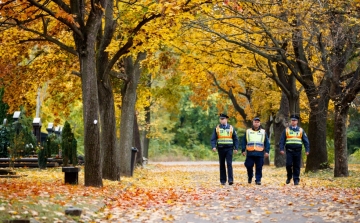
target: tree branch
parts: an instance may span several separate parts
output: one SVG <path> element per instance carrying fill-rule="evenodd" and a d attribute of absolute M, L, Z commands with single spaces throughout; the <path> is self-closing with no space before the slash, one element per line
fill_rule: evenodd
<path fill-rule="evenodd" d="M 205 25 L 198 23 L 197 23 L 188 24 L 194 28 L 198 28 L 202 30 L 215 35 L 219 37 L 227 42 L 232 43 L 239 46 L 243 47 L 248 50 L 257 54 L 265 58 L 276 62 L 281 60 L 280 56 L 268 54 L 261 51 L 255 48 L 250 46 L 250 43 L 244 44 L 246 43 L 241 43 L 241 42 L 230 39 L 226 35 L 216 32 Z"/>
<path fill-rule="evenodd" d="M 124 80 L 126 83 L 128 80 L 128 78 L 126 74 L 121 72 L 111 71 L 110 72 L 110 76 L 111 76 L 118 79 Z"/>
<path fill-rule="evenodd" d="M 66 13 L 71 14 L 71 9 L 66 3 L 61 0 L 53 0 L 51 1 L 58 5 L 61 9 L 65 11 Z"/>
<path fill-rule="evenodd" d="M 345 81 L 353 77 L 356 71 L 354 71 L 352 72 L 341 76 L 339 80 L 341 82 Z"/>
<path fill-rule="evenodd" d="M 34 0 L 27 0 L 29 3 L 40 9 L 44 11 L 57 20 L 66 25 L 72 30 L 73 30 L 75 34 L 76 34 L 82 39 L 84 38 L 82 32 L 77 28 L 75 24 L 72 23 L 61 17 L 56 17 L 56 16 L 53 11 L 52 11 L 48 8 Z"/>
<path fill-rule="evenodd" d="M 71 74 L 73 74 L 81 78 L 81 76 L 82 76 L 80 72 L 76 71 L 72 71 Z"/>
<path fill-rule="evenodd" d="M 30 29 L 24 26 L 20 25 L 19 24 L 19 28 L 20 28 L 26 31 L 31 32 L 40 36 L 44 38 L 45 39 L 39 39 L 37 38 L 25 40 L 21 40 L 20 42 L 33 41 L 48 41 L 53 43 L 57 45 L 62 49 L 76 56 L 78 55 L 78 54 L 75 49 L 72 48 L 68 46 L 54 38 L 50 36 L 44 34 L 32 29 Z"/>
<path fill-rule="evenodd" d="M 161 14 L 154 14 L 148 18 L 144 18 L 134 29 L 131 34 L 130 37 L 126 43 L 126 44 L 121 47 L 116 53 L 110 61 L 104 72 L 105 73 L 110 72 L 110 71 L 114 65 L 122 55 L 124 55 L 129 49 L 129 48 L 133 46 L 133 41 L 134 37 L 145 24 L 154 19 L 161 16 Z"/>
<path fill-rule="evenodd" d="M 244 110 L 238 103 L 232 91 L 232 88 L 228 91 L 221 87 L 217 80 L 215 76 L 215 74 L 208 70 L 207 69 L 207 73 L 211 75 L 209 76 L 213 76 L 212 77 L 216 86 L 217 86 L 219 90 L 223 92 L 227 95 L 228 95 L 233 104 L 234 107 L 237 112 L 241 115 L 244 120 L 246 120 L 246 114 Z M 249 101 L 249 97 L 247 96 L 246 97 Z"/>

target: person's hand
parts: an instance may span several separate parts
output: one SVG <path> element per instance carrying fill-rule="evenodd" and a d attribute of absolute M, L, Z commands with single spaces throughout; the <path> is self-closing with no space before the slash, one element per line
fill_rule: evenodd
<path fill-rule="evenodd" d="M 217 151 L 215 147 L 212 149 L 215 153 Z"/>
<path fill-rule="evenodd" d="M 269 157 L 269 155 L 270 154 L 266 153 L 264 154 L 265 158 Z"/>
<path fill-rule="evenodd" d="M 309 154 L 309 152 L 306 152 L 306 156 L 310 155 Z"/>
<path fill-rule="evenodd" d="M 246 154 L 246 152 L 242 152 L 242 155 L 245 156 Z"/>
<path fill-rule="evenodd" d="M 234 150 L 234 153 L 237 154 L 238 152 L 238 150 Z"/>
<path fill-rule="evenodd" d="M 280 154 L 284 155 L 286 153 L 284 151 L 280 151 Z"/>

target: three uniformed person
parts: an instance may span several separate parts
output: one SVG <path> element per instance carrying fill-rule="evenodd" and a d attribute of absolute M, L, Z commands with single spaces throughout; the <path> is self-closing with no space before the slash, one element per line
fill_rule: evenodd
<path fill-rule="evenodd" d="M 254 175 L 252 170 L 255 164 L 255 181 L 256 185 L 261 185 L 262 171 L 264 160 L 264 156 L 267 157 L 269 156 L 270 145 L 268 137 L 264 129 L 261 128 L 260 124 L 260 118 L 257 117 L 253 119 L 253 127 L 248 129 L 247 129 L 242 141 L 241 147 L 243 156 L 247 155 L 246 156 L 245 165 L 247 169 L 248 179 L 248 183 L 251 183 Z"/>
<path fill-rule="evenodd" d="M 287 175 L 286 184 L 290 184 L 292 178 L 294 182 L 294 185 L 298 185 L 300 180 L 300 170 L 301 164 L 302 144 L 305 148 L 306 155 L 308 155 L 310 150 L 309 147 L 309 141 L 307 136 L 304 130 L 297 126 L 299 118 L 299 116 L 295 115 L 290 116 L 291 121 L 291 125 L 284 130 L 281 137 L 279 145 L 280 147 L 280 153 L 283 154 L 285 153 L 284 150 L 286 149 L 286 165 Z"/>
<path fill-rule="evenodd" d="M 232 126 L 227 123 L 229 117 L 225 114 L 220 114 L 219 116 L 220 120 L 220 124 L 214 129 L 211 140 L 211 145 L 214 152 L 218 151 L 220 170 L 220 182 L 223 186 L 228 181 L 229 185 L 232 185 L 234 183 L 233 172 L 232 164 L 233 152 L 236 154 L 238 150 L 238 144 L 239 144 L 237 135 L 235 130 Z M 225 160 L 227 165 L 227 173 L 226 175 Z"/>
<path fill-rule="evenodd" d="M 257 117 L 253 119 L 253 128 L 247 129 L 241 144 L 242 154 L 246 155 L 245 166 L 247 169 L 248 179 L 248 183 L 251 183 L 254 176 L 254 172 L 253 169 L 255 164 L 255 181 L 256 185 L 261 185 L 262 171 L 264 161 L 264 157 L 269 157 L 270 143 L 268 137 L 264 129 L 261 128 L 260 118 Z M 234 183 L 232 163 L 233 152 L 236 154 L 238 150 L 239 143 L 236 132 L 233 127 L 227 123 L 229 117 L 225 114 L 219 114 L 220 124 L 214 130 L 211 140 L 211 145 L 214 152 L 218 151 L 220 168 L 220 183 L 224 186 L 227 180 L 230 186 Z M 286 149 L 286 166 L 287 174 L 286 185 L 293 179 L 294 185 L 298 185 L 300 181 L 301 153 L 303 144 L 305 147 L 306 155 L 309 155 L 309 142 L 306 134 L 303 129 L 297 126 L 299 118 L 297 115 L 291 115 L 291 125 L 284 130 L 280 140 L 280 153 L 285 154 L 284 150 Z M 226 176 L 225 160 L 227 165 L 227 174 Z"/>

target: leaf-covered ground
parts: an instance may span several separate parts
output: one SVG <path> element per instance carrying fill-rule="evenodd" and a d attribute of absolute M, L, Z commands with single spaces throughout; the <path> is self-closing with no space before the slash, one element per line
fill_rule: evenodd
<path fill-rule="evenodd" d="M 283 222 L 287 221 L 298 222 L 360 222 L 360 165 L 350 165 L 350 178 L 334 178 L 331 170 L 307 174 L 302 173 L 300 186 L 285 185 L 285 168 L 276 168 L 272 166 L 264 166 L 262 186 L 247 183 L 246 171 L 244 165 L 240 163 L 234 163 L 235 184 L 231 186 L 227 185 L 221 186 L 219 182 L 219 173 L 217 164 L 209 162 L 199 162 L 195 163 L 159 164 L 154 163 L 137 169 L 133 178 L 122 178 L 121 182 L 104 181 L 104 188 L 83 187 L 83 171 L 80 172 L 80 184 L 76 186 L 64 185 L 61 168 L 43 170 L 27 169 L 16 169 L 18 175 L 27 175 L 20 178 L 0 178 L 0 220 L 9 219 L 31 219 L 40 222 L 159 222 L 163 221 L 176 222 Z M 83 213 L 80 218 L 65 216 L 64 211 L 68 206 L 79 207 L 83 209 Z"/>

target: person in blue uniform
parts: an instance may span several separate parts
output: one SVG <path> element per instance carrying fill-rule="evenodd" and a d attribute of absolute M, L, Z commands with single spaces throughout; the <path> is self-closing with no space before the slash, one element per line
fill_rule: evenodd
<path fill-rule="evenodd" d="M 289 184 L 293 178 L 294 185 L 299 185 L 300 179 L 301 156 L 302 152 L 302 145 L 304 145 L 306 155 L 308 155 L 310 151 L 308 138 L 304 130 L 297 126 L 299 120 L 299 116 L 295 115 L 290 115 L 291 122 L 290 126 L 286 128 L 283 132 L 279 143 L 280 149 L 280 154 L 285 154 L 284 150 L 286 149 L 286 165 L 287 175 L 286 184 Z"/>
<path fill-rule="evenodd" d="M 228 122 L 229 117 L 225 114 L 220 114 L 219 116 L 220 120 L 220 124 L 214 129 L 211 139 L 211 145 L 214 152 L 218 152 L 219 159 L 220 173 L 220 182 L 223 186 L 228 181 L 229 185 L 232 185 L 234 183 L 232 163 L 233 153 L 237 154 L 238 148 L 238 138 L 235 130 L 232 125 L 229 125 Z M 225 160 L 227 165 L 227 173 L 225 166 Z"/>
<path fill-rule="evenodd" d="M 246 130 L 245 134 L 242 141 L 241 147 L 243 156 L 246 155 L 245 166 L 247 169 L 248 179 L 248 183 L 251 183 L 254 175 L 253 170 L 255 164 L 255 181 L 256 185 L 261 185 L 262 172 L 262 168 L 264 163 L 264 158 L 269 156 L 270 145 L 268 137 L 264 129 L 261 128 L 260 118 L 256 117 L 253 120 L 253 127 Z"/>

